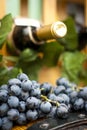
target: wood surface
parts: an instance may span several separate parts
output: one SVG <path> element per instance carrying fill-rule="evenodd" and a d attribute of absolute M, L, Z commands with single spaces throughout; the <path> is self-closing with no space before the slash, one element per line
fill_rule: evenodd
<path fill-rule="evenodd" d="M 43 15 L 42 13 L 43 17 L 43 20 L 44 24 L 49 24 L 53 23 L 53 22 L 58 20 L 57 6 L 57 0 L 43 0 Z"/>
<path fill-rule="evenodd" d="M 0 20 L 5 14 L 5 10 L 6 4 L 6 0 L 0 0 Z"/>
<path fill-rule="evenodd" d="M 20 15 L 23 17 L 27 17 L 28 15 L 28 0 L 21 0 L 20 3 Z"/>

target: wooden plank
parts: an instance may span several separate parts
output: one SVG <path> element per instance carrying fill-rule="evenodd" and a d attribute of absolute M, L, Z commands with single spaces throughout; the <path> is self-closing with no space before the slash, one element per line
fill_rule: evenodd
<path fill-rule="evenodd" d="M 56 22 L 58 18 L 57 15 L 58 17 L 57 12 L 57 0 L 43 0 L 43 20 L 44 24 L 50 24 L 54 22 L 55 20 Z"/>
<path fill-rule="evenodd" d="M 67 10 L 66 6 L 67 6 L 66 0 L 61 0 L 63 1 L 59 0 L 57 2 L 57 8 L 58 16 L 59 20 L 63 20 L 67 17 L 67 13 L 66 8 Z"/>
<path fill-rule="evenodd" d="M 7 0 L 0 0 L 0 18 L 2 18 L 5 14 L 6 1 Z"/>
<path fill-rule="evenodd" d="M 87 28 L 87 0 L 84 0 L 84 4 L 85 12 L 85 25 Z"/>
<path fill-rule="evenodd" d="M 62 1 L 73 3 L 84 4 L 84 0 L 64 0 Z"/>
<path fill-rule="evenodd" d="M 20 15 L 24 17 L 27 17 L 28 15 L 28 0 L 21 0 L 20 3 Z"/>
<path fill-rule="evenodd" d="M 57 6 L 58 10 L 58 16 L 60 20 L 62 20 L 66 18 L 67 16 L 67 4 L 71 3 L 84 5 L 84 0 L 59 0 L 57 2 L 58 8 Z M 87 0 L 85 0 L 86 2 Z"/>

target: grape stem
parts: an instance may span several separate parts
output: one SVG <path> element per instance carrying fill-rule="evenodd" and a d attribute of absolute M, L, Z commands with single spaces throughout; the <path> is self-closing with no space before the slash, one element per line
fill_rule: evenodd
<path fill-rule="evenodd" d="M 56 106 L 60 106 L 60 103 L 57 101 L 53 101 L 47 98 L 46 96 L 42 95 L 41 94 L 41 98 L 47 101 L 56 105 Z"/>

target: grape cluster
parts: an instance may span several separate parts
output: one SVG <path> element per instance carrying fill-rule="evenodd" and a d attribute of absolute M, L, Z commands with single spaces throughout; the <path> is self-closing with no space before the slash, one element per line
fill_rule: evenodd
<path fill-rule="evenodd" d="M 87 111 L 87 86 L 84 86 L 84 88 L 78 89 L 78 86 L 74 83 L 71 82 L 67 79 L 63 77 L 60 78 L 56 80 L 55 86 L 54 86 L 47 82 L 42 83 L 38 83 L 38 82 L 34 80 L 30 80 L 28 76 L 24 73 L 19 73 L 16 78 L 9 79 L 7 84 L 4 84 L 0 86 L 0 129 L 3 130 L 11 130 L 14 125 L 24 125 L 28 123 L 29 123 L 29 121 L 35 120 L 43 117 L 47 118 L 51 117 L 62 118 L 67 118 L 70 112 L 83 110 Z"/>

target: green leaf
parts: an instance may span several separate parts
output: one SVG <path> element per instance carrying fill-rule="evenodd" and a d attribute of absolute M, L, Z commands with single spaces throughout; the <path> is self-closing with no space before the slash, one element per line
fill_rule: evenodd
<path fill-rule="evenodd" d="M 42 45 L 39 51 L 41 51 L 43 54 L 42 64 L 48 66 L 49 67 L 57 65 L 58 59 L 60 55 L 63 51 L 64 50 L 63 46 L 62 46 L 56 41 L 54 42 L 46 43 Z"/>
<path fill-rule="evenodd" d="M 37 80 L 38 78 L 38 73 L 41 68 L 42 61 L 38 55 L 38 53 L 34 50 L 28 48 L 26 49 L 20 53 L 19 59 L 16 64 L 15 66 L 18 68 L 20 68 L 22 71 L 28 75 L 30 79 L 34 79 Z"/>
<path fill-rule="evenodd" d="M 6 35 L 5 37 L 1 36 L 0 41 L 0 48 L 1 50 L 2 46 L 4 43 L 6 39 Z"/>
<path fill-rule="evenodd" d="M 29 60 L 29 62 L 25 62 L 25 61 L 20 62 L 20 59 L 17 63 L 16 66 L 17 68 L 21 68 L 22 71 L 28 75 L 30 79 L 38 80 L 36 79 L 38 79 L 38 75 L 40 68 L 41 70 L 42 63 L 41 59 L 39 57 L 35 60 L 30 62 Z"/>
<path fill-rule="evenodd" d="M 20 61 L 24 62 L 28 62 L 36 60 L 36 59 L 38 56 L 37 52 L 33 50 L 28 48 L 29 49 L 25 49 L 25 50 L 21 52 L 19 59 Z"/>
<path fill-rule="evenodd" d="M 20 72 L 19 68 L 14 68 L 16 67 L 10 68 L 0 67 L 0 85 L 5 84 L 7 83 L 9 79 L 16 77 L 19 72 Z"/>
<path fill-rule="evenodd" d="M 82 69 L 82 65 L 86 58 L 87 58 L 86 55 L 81 53 L 82 52 L 76 51 L 77 52 L 72 53 L 74 52 L 66 52 L 61 55 L 62 63 L 62 70 L 63 74 L 62 72 L 63 76 L 67 76 L 69 80 L 73 81 L 77 83 L 79 82 L 79 73 L 80 73 Z"/>
<path fill-rule="evenodd" d="M 1 48 L 3 44 L 6 39 L 8 34 L 11 30 L 13 21 L 12 22 L 12 18 L 11 14 L 7 14 L 9 15 L 6 15 L 1 19 L 0 24 L 1 22 L 0 31 L 0 48 Z"/>
<path fill-rule="evenodd" d="M 78 37 L 75 26 L 74 20 L 70 17 L 68 17 L 64 22 L 67 27 L 67 34 L 65 35 L 66 36 L 60 39 L 57 40 L 64 46 L 66 50 L 71 50 L 69 51 L 76 50 L 78 46 Z"/>

